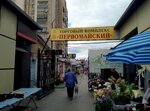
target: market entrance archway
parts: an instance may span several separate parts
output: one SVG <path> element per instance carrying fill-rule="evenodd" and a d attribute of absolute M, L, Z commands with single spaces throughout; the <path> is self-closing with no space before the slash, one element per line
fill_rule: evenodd
<path fill-rule="evenodd" d="M 55 28 L 51 29 L 51 33 L 50 40 L 53 41 L 82 41 L 97 40 L 112 40 L 116 39 L 115 37 L 115 33 L 114 28 L 113 26 L 110 26 L 106 27 L 99 27 L 83 28 Z"/>

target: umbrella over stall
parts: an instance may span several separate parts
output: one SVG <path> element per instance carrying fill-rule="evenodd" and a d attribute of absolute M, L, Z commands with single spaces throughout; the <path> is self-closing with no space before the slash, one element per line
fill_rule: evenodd
<path fill-rule="evenodd" d="M 107 57 L 108 62 L 109 61 L 122 62 L 128 64 L 149 64 L 150 62 L 150 50 L 138 50 L 140 51 L 136 51 L 125 53 L 117 53 L 113 55 Z"/>
<path fill-rule="evenodd" d="M 145 32 L 138 34 L 135 36 L 134 36 L 123 42 L 114 49 L 109 53 L 107 55 L 107 59 L 108 61 L 112 61 L 121 62 L 129 64 L 149 64 L 150 62 L 150 31 L 145 31 Z"/>

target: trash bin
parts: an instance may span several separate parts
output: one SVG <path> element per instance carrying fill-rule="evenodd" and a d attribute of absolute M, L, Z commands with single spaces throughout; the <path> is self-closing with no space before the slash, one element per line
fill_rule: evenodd
<path fill-rule="evenodd" d="M 32 111 L 32 108 L 27 106 L 16 106 L 12 108 L 8 111 Z"/>

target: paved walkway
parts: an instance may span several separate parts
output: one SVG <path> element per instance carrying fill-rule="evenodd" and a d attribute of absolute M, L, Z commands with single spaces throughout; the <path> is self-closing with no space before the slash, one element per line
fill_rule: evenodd
<path fill-rule="evenodd" d="M 88 80 L 88 77 L 84 75 L 80 75 L 79 77 L 78 75 L 79 87 L 79 93 L 74 95 L 74 99 L 72 100 L 68 100 L 67 95 L 66 88 L 55 89 L 55 91 L 42 99 L 38 101 L 37 100 L 38 108 L 36 111 L 94 111 L 95 109 L 94 110 L 94 106 L 93 102 L 94 103 L 92 95 L 89 91 L 88 93 L 88 88 L 87 84 Z"/>
<path fill-rule="evenodd" d="M 94 104 L 92 103 L 94 103 L 92 95 L 93 94 L 88 91 L 88 77 L 85 75 L 80 75 L 78 76 L 79 88 L 79 92 L 78 94 L 74 94 L 74 96 L 73 100 L 69 100 L 67 97 L 67 93 L 66 88 L 56 88 L 54 92 L 50 93 L 49 95 L 45 97 L 40 100 L 37 100 L 36 103 L 38 105 L 38 109 L 36 109 L 32 101 L 29 105 L 29 106 L 33 108 L 33 111 L 95 111 Z M 2 110 L 0 110 L 1 111 L 9 111 L 10 107 Z M 25 103 L 27 102 L 25 101 L 24 101 Z"/>

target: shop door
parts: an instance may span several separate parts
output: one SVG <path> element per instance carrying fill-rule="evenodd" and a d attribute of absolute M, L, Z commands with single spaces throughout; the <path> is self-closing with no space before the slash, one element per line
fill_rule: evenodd
<path fill-rule="evenodd" d="M 30 87 L 30 54 L 27 52 L 16 51 L 15 67 L 15 71 L 14 82 L 14 90 L 24 87 Z"/>

